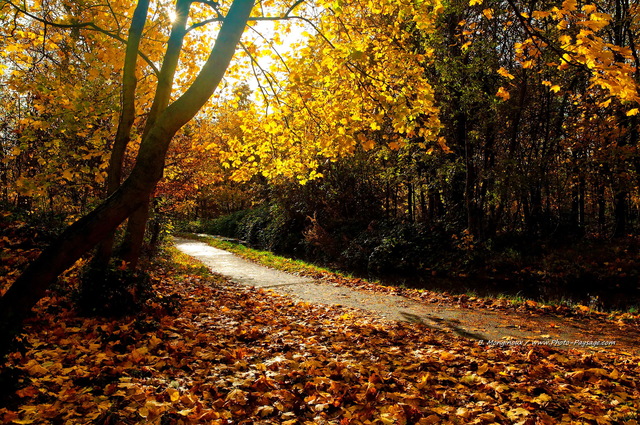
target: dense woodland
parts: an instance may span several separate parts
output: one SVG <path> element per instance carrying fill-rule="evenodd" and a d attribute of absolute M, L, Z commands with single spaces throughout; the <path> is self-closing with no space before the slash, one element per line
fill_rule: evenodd
<path fill-rule="evenodd" d="M 185 218 L 193 222 L 183 229 L 237 237 L 257 246 L 367 274 L 472 277 L 461 286 L 482 290 L 488 277 L 499 286 L 531 296 L 593 298 L 609 296 L 606 305 L 620 307 L 620 298 L 630 305 L 637 303 L 638 261 L 638 177 L 636 87 L 637 79 L 633 4 L 535 4 L 454 2 L 445 4 L 427 29 L 408 21 L 391 40 L 387 39 L 399 24 L 372 12 L 360 20 L 356 5 L 341 8 L 339 30 L 327 29 L 311 38 L 295 66 L 289 65 L 287 86 L 274 89 L 270 74 L 263 75 L 259 91 L 270 99 L 270 111 L 257 137 L 247 118 L 255 113 L 249 104 L 250 86 L 238 90 L 240 116 L 219 118 L 203 143 L 212 142 L 222 157 L 211 156 L 212 148 L 189 160 L 204 165 L 196 174 L 181 174 L 176 164 L 175 178 L 166 180 L 166 199 L 180 192 L 182 209 L 166 212 L 179 226 Z M 321 49 L 324 57 L 316 63 L 307 58 Z M 330 29 L 331 15 L 321 22 Z M 211 175 L 224 176 L 212 183 Z M 222 220 L 210 220 L 234 212 Z"/>

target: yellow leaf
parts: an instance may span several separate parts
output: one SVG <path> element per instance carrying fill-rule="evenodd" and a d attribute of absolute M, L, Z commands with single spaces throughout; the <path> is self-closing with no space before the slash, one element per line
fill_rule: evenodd
<path fill-rule="evenodd" d="M 69 181 L 73 179 L 73 173 L 69 170 L 64 170 L 62 174 L 62 177 Z"/>
<path fill-rule="evenodd" d="M 275 411 L 274 407 L 265 405 L 263 406 L 262 406 L 257 409 L 257 414 L 258 412 L 259 416 L 264 417 L 270 415 Z"/>
<path fill-rule="evenodd" d="M 29 418 L 24 418 L 26 419 L 15 419 L 10 423 L 17 424 L 31 424 L 35 422 L 37 420 Z"/>
<path fill-rule="evenodd" d="M 440 356 L 440 359 L 444 361 L 450 361 L 454 359 L 455 359 L 455 355 L 449 352 L 445 352 L 447 351 L 443 352 L 442 352 Z"/>
<path fill-rule="evenodd" d="M 508 78 L 512 80 L 515 79 L 515 76 L 514 76 L 508 72 L 505 68 L 502 67 L 497 70 L 497 72 L 498 74 L 506 78 Z"/>
<path fill-rule="evenodd" d="M 501 98 L 504 101 L 508 100 L 510 97 L 510 95 L 508 91 L 506 91 L 504 87 L 500 87 L 497 93 L 496 92 L 496 96 Z"/>
<path fill-rule="evenodd" d="M 493 17 L 494 10 L 491 8 L 487 8 L 482 11 L 482 13 L 485 17 L 486 19 L 491 20 Z"/>
<path fill-rule="evenodd" d="M 175 402 L 174 403 L 178 401 L 180 397 L 180 394 L 178 390 L 174 388 L 168 388 L 167 391 L 167 393 L 170 397 L 171 402 Z"/>
<path fill-rule="evenodd" d="M 536 19 L 542 19 L 547 18 L 550 14 L 550 12 L 544 11 L 535 11 L 532 13 L 532 17 Z"/>
<path fill-rule="evenodd" d="M 586 27 L 590 29 L 595 32 L 596 32 L 607 26 L 609 22 L 604 20 L 589 20 L 580 23 L 581 25 Z"/>
<path fill-rule="evenodd" d="M 552 397 L 545 393 L 543 393 L 536 397 L 532 400 L 538 404 L 547 403 L 552 400 Z"/>
<path fill-rule="evenodd" d="M 226 398 L 227 401 L 232 401 L 242 405 L 246 404 L 247 400 L 247 393 L 246 392 L 236 388 L 230 391 Z"/>
<path fill-rule="evenodd" d="M 523 416 L 527 416 L 531 413 L 529 411 L 523 408 L 519 407 L 514 409 L 513 409 L 506 412 L 507 416 L 512 420 L 516 420 Z"/>
<path fill-rule="evenodd" d="M 26 366 L 26 369 L 30 375 L 37 375 L 35 376 L 47 374 L 48 370 L 41 365 L 35 360 L 31 360 Z"/>
<path fill-rule="evenodd" d="M 558 40 L 564 45 L 568 45 L 572 40 L 571 36 L 565 34 L 560 36 L 559 35 Z"/>
<path fill-rule="evenodd" d="M 425 418 L 419 419 L 421 420 L 417 423 L 420 425 L 430 425 L 442 422 L 439 416 L 435 414 L 433 414 L 429 416 Z"/>
<path fill-rule="evenodd" d="M 472 6 L 477 5 L 481 5 L 483 2 L 483 0 L 470 0 L 469 5 Z"/>
<path fill-rule="evenodd" d="M 639 110 L 638 108 L 634 108 L 630 110 L 626 113 L 626 116 L 634 116 L 638 114 Z"/>
<path fill-rule="evenodd" d="M 610 104 L 612 100 L 613 99 L 608 99 L 608 100 L 598 103 L 598 106 L 604 108 L 608 107 Z"/>
<path fill-rule="evenodd" d="M 558 85 L 554 85 L 550 87 L 550 91 L 554 92 L 555 93 L 559 92 L 560 90 L 560 86 Z"/>
<path fill-rule="evenodd" d="M 142 406 L 138 411 L 138 413 L 142 418 L 146 419 L 149 415 L 149 411 L 146 407 Z"/>

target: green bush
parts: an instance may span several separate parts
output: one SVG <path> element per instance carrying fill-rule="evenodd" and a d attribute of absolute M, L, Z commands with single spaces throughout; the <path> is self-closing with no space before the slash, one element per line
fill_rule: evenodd
<path fill-rule="evenodd" d="M 175 226 L 176 230 L 191 233 L 203 233 L 222 236 L 242 240 L 255 247 L 281 253 L 290 254 L 297 250 L 302 243 L 302 226 L 296 223 L 282 207 L 276 204 L 266 204 L 256 208 L 239 211 L 207 221 L 199 220 L 181 223 Z"/>
<path fill-rule="evenodd" d="M 204 225 L 202 221 L 198 219 L 199 220 L 192 220 L 188 221 L 184 220 L 178 220 L 174 222 L 173 230 L 179 233 L 204 233 L 203 227 Z"/>
<path fill-rule="evenodd" d="M 215 219 L 204 222 L 201 226 L 199 232 L 216 235 L 234 238 L 243 239 L 239 236 L 240 232 L 239 227 L 241 222 L 251 210 L 242 210 Z"/>

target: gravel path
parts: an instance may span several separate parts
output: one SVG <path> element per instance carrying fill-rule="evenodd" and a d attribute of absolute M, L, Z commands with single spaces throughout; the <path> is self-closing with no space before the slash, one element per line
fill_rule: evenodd
<path fill-rule="evenodd" d="M 587 341 L 601 342 L 605 346 L 610 346 L 611 335 L 598 335 L 591 324 L 565 318 L 534 316 L 518 312 L 497 312 L 451 306 L 423 303 L 400 296 L 384 294 L 347 287 L 295 275 L 272 269 L 241 258 L 229 252 L 210 246 L 203 242 L 175 237 L 174 242 L 178 249 L 202 262 L 214 272 L 225 276 L 237 284 L 258 287 L 307 302 L 350 307 L 367 311 L 388 320 L 405 321 L 424 324 L 433 328 L 448 331 L 467 338 L 505 344 L 529 343 L 539 341 L 549 345 L 579 348 Z M 635 340 L 627 341 L 624 335 L 616 335 L 616 345 L 635 346 L 636 335 L 627 336 Z"/>

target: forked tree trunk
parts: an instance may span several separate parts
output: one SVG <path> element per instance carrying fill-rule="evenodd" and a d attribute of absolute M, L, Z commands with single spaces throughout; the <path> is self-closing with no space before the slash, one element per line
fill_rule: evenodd
<path fill-rule="evenodd" d="M 175 75 L 184 39 L 190 6 L 192 2 L 188 0 L 178 0 L 176 4 L 176 17 L 173 23 L 161 69 L 158 76 L 158 82 L 153 103 L 149 112 L 143 133 L 143 140 L 153 127 L 159 115 L 165 110 L 169 103 Z M 110 161 L 108 181 L 108 195 L 116 190 L 120 183 L 125 152 L 130 138 L 130 133 L 135 116 L 135 66 L 131 70 L 131 64 L 135 64 L 137 56 L 137 45 L 136 56 L 126 56 L 125 63 L 124 73 L 123 100 L 123 109 Z M 129 263 L 131 269 L 136 269 L 144 238 L 144 231 L 148 214 L 149 205 L 142 205 L 139 210 L 135 211 L 130 219 L 132 222 L 128 224 L 124 242 L 122 259 Z M 98 267 L 106 267 L 113 253 L 114 232 L 100 244 L 93 263 Z M 133 37 L 142 36 L 142 28 L 135 28 L 136 32 L 132 33 Z M 128 43 L 127 54 L 132 46 Z M 139 43 L 139 38 L 132 41 Z M 146 3 L 145 12 L 148 8 Z"/>
<path fill-rule="evenodd" d="M 186 32 L 186 28 L 191 0 L 177 0 L 176 5 L 176 16 L 167 45 L 167 49 L 164 57 L 153 102 L 146 121 L 142 137 L 144 138 L 153 127 L 159 117 L 169 105 L 175 75 L 181 50 Z M 137 266 L 142 250 L 147 222 L 149 215 L 149 199 L 133 212 L 129 218 L 120 256 L 128 265 L 133 271 Z"/>
<path fill-rule="evenodd" d="M 200 73 L 185 93 L 164 111 L 142 141 L 136 162 L 131 174 L 115 192 L 94 210 L 67 228 L 23 273 L 14 283 L 0 300 L 0 357 L 8 351 L 10 341 L 17 332 L 33 307 L 43 296 L 47 288 L 58 276 L 119 226 L 127 217 L 147 200 L 162 176 L 167 149 L 174 134 L 199 111 L 213 93 L 228 66 L 245 27 L 255 0 L 234 0 L 221 28 L 211 53 Z"/>
<path fill-rule="evenodd" d="M 123 81 L 120 117 L 113 146 L 111 152 L 107 177 L 107 196 L 113 194 L 121 184 L 123 163 L 126 151 L 131 138 L 131 131 L 135 118 L 135 95 L 137 84 L 136 73 L 138 52 L 149 8 L 149 0 L 139 0 L 133 15 L 128 37 L 123 70 Z M 93 260 L 94 266 L 100 268 L 105 268 L 108 264 L 112 255 L 115 236 L 115 232 L 111 232 L 99 245 Z"/>

